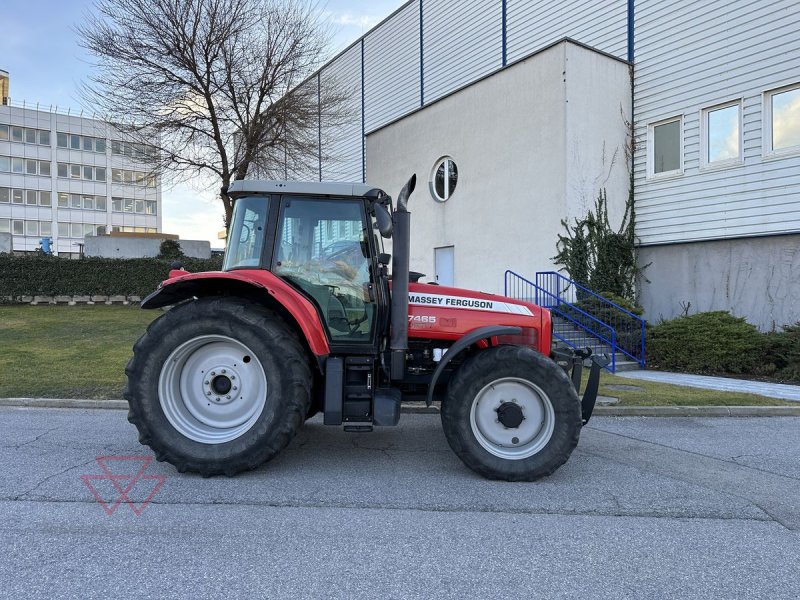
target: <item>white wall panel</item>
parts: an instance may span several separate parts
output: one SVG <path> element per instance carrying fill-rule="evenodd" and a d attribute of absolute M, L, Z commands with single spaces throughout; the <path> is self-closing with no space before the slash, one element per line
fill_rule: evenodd
<path fill-rule="evenodd" d="M 552 43 L 564 37 L 570 37 L 578 41 L 623 59 L 627 59 L 627 0 L 567 0 L 556 2 L 549 0 L 507 0 L 507 58 L 509 62 L 525 57 L 533 51 Z"/>
<path fill-rule="evenodd" d="M 419 4 L 417 0 L 406 5 L 390 19 L 367 34 L 365 41 L 365 93 L 366 131 L 370 132 L 408 113 L 420 106 Z"/>
<path fill-rule="evenodd" d="M 321 85 L 324 93 L 327 86 L 335 86 L 340 93 L 345 93 L 348 97 L 343 113 L 335 125 L 327 124 L 323 118 L 322 138 L 323 142 L 323 158 L 322 179 L 332 181 L 345 181 L 358 182 L 362 181 L 362 136 L 361 44 L 357 43 L 321 71 Z"/>
<path fill-rule="evenodd" d="M 723 0 L 683 3 L 652 0 L 637 2 L 636 19 L 635 120 L 639 144 L 634 166 L 637 209 L 637 231 L 643 245 L 786 233 L 800 231 L 800 155 L 764 158 L 763 92 L 800 81 L 800 4 L 793 0 L 779 0 L 769 3 Z M 742 100 L 742 165 L 710 170 L 701 164 L 702 139 L 701 110 L 737 98 Z M 683 174 L 669 179 L 648 179 L 646 164 L 647 123 L 683 114 Z"/>
<path fill-rule="evenodd" d="M 502 66 L 502 3 L 497 0 L 463 0 L 456 2 L 449 0 L 423 0 L 424 99 L 426 104 L 472 82 Z"/>

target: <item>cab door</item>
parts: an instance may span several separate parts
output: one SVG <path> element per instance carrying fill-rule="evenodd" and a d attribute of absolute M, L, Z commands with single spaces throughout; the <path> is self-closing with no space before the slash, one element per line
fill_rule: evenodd
<path fill-rule="evenodd" d="M 374 262 L 370 245 L 370 230 L 363 199 L 318 199 L 283 196 L 281 202 L 272 271 L 298 289 L 314 303 L 326 328 L 331 346 L 375 345 L 376 311 L 374 273 Z"/>

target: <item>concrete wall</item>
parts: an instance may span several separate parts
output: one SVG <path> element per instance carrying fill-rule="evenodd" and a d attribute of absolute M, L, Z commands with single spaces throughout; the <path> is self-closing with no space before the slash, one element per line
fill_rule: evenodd
<path fill-rule="evenodd" d="M 622 153 L 626 134 L 620 108 L 629 105 L 630 87 L 627 64 L 565 41 L 367 136 L 367 181 L 395 195 L 411 173 L 417 172 L 418 184 L 409 206 L 412 216 L 411 268 L 434 278 L 434 248 L 454 245 L 455 285 L 502 293 L 504 270 L 508 268 L 532 278 L 536 270 L 550 270 L 562 218 L 581 214 L 602 185 L 607 186 L 613 214 L 619 214 L 627 194 L 627 171 Z M 445 203 L 435 201 L 429 188 L 435 166 L 442 156 L 451 156 L 457 165 L 459 177 L 454 194 Z M 613 165 L 609 156 L 619 154 Z"/>
<path fill-rule="evenodd" d="M 162 239 L 149 239 L 126 237 L 104 236 L 89 236 L 85 237 L 84 255 L 89 257 L 132 258 L 154 257 L 159 254 Z M 184 254 L 189 257 L 206 259 L 211 257 L 210 242 L 206 241 L 184 240 L 178 240 Z"/>
<path fill-rule="evenodd" d="M 800 321 L 800 235 L 793 235 L 646 247 L 640 249 L 640 264 L 653 263 L 645 272 L 651 283 L 642 285 L 641 303 L 645 308 L 645 317 L 650 321 L 672 318 L 681 314 L 681 303 L 691 302 L 690 314 L 714 310 L 727 310 L 737 316 L 744 317 L 764 331 Z"/>
<path fill-rule="evenodd" d="M 5 253 L 12 253 L 12 235 L 9 233 L 0 233 L 0 254 Z"/>

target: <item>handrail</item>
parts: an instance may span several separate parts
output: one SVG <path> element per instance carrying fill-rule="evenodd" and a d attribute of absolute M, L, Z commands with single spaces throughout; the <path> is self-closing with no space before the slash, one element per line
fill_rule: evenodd
<path fill-rule="evenodd" d="M 605 368 L 613 373 L 616 367 L 616 354 L 613 350 L 617 348 L 616 332 L 614 328 L 574 305 L 569 305 L 572 310 L 587 318 L 606 330 L 608 334 L 601 333 L 557 308 L 550 308 L 551 312 L 557 313 L 559 317 L 571 323 L 578 329 L 584 330 L 592 337 L 598 340 L 601 344 L 612 348 L 611 361 Z M 527 286 L 534 292 L 534 303 L 538 305 L 545 305 L 539 299 L 539 294 L 550 297 L 561 303 L 562 301 L 554 294 L 529 280 L 510 270 L 506 270 L 504 279 L 505 279 L 504 295 L 509 297 L 509 274 Z M 569 346 L 577 349 L 579 346 L 553 331 L 552 336 Z M 529 294 L 524 294 L 525 298 L 529 298 Z"/>
<path fill-rule="evenodd" d="M 601 343 L 611 347 L 612 355 L 621 354 L 629 357 L 638 363 L 641 367 L 645 367 L 645 321 L 639 316 L 559 273 L 550 271 L 536 273 L 535 283 L 510 270 L 505 270 L 505 294 L 513 296 L 512 287 L 536 304 L 550 310 L 553 314 L 589 336 L 595 338 Z M 554 337 L 569 345 L 575 346 L 554 331 Z M 607 368 L 613 373 L 616 368 L 616 362 L 613 355 L 612 362 Z"/>
<path fill-rule="evenodd" d="M 538 280 L 540 275 L 555 276 L 560 280 L 566 281 L 568 285 L 578 288 L 592 296 L 596 297 L 605 303 L 630 316 L 639 321 L 644 321 L 640 316 L 633 313 L 611 301 L 597 293 L 574 281 L 557 272 L 548 271 L 544 272 L 537 272 L 536 275 Z"/>

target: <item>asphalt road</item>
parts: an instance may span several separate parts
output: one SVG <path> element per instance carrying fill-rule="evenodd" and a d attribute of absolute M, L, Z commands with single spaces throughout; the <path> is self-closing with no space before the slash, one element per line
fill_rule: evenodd
<path fill-rule="evenodd" d="M 0 416 L 0 596 L 6 598 L 518 598 L 800 598 L 800 418 L 597 418 L 585 429 L 574 457 L 551 478 L 532 484 L 489 483 L 467 470 L 449 450 L 436 415 L 403 415 L 400 427 L 369 434 L 347 434 L 311 421 L 286 452 L 257 471 L 237 477 L 204 479 L 175 472 L 168 464 L 107 460 L 108 473 L 129 476 L 143 466 L 145 478 L 107 478 L 97 456 L 148 456 L 122 411 L 2 408 Z M 135 513 L 161 480 L 165 479 L 139 517 Z M 133 481 L 127 503 L 113 484 L 124 490 Z M 106 509 L 96 500 L 86 483 L 91 483 Z"/>

